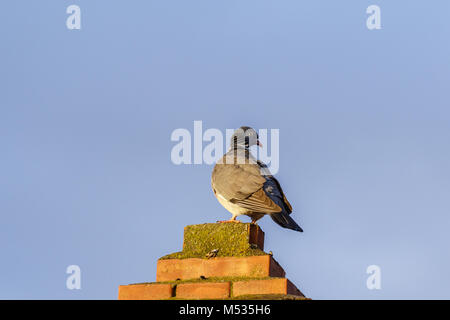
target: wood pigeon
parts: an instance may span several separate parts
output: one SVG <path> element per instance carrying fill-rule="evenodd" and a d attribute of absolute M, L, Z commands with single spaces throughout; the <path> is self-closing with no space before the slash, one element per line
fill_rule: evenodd
<path fill-rule="evenodd" d="M 243 126 L 235 131 L 232 136 L 230 149 L 216 164 L 213 170 L 211 180 L 213 192 L 218 200 L 232 215 L 231 219 L 223 222 L 239 222 L 236 217 L 242 215 L 246 215 L 250 217 L 254 223 L 265 215 L 269 215 L 280 226 L 297 231 L 303 232 L 302 228 L 290 217 L 292 211 L 292 207 L 286 198 L 278 181 L 273 177 L 265 164 L 253 157 L 248 148 L 254 145 L 262 146 L 258 139 L 258 135 L 255 130 L 247 126 Z"/>

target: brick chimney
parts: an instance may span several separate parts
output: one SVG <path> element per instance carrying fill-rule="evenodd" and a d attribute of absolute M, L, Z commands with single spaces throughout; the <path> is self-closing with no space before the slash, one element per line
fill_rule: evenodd
<path fill-rule="evenodd" d="M 184 237 L 183 250 L 160 258 L 157 263 L 156 282 L 125 285 L 119 286 L 119 300 L 143 300 L 180 299 L 306 299 L 297 287 L 285 277 L 285 272 L 272 255 L 264 252 L 264 232 L 257 225 L 246 223 L 211 223 L 209 224 L 191 225 L 184 227 Z"/>

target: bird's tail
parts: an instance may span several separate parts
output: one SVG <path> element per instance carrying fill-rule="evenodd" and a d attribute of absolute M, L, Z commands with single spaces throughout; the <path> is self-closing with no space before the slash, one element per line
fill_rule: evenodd
<path fill-rule="evenodd" d="M 303 232 L 302 228 L 291 218 L 289 214 L 288 214 L 283 211 L 283 212 L 278 213 L 274 213 L 270 215 L 273 220 L 274 221 L 279 225 L 284 228 L 286 228 L 301 232 Z"/>

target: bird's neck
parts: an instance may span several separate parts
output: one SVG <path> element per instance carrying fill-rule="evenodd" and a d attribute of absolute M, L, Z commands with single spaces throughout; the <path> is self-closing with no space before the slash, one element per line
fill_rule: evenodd
<path fill-rule="evenodd" d="M 235 157 L 246 157 L 244 158 L 252 157 L 251 153 L 248 147 L 242 146 L 243 145 L 239 145 L 237 146 L 231 147 L 228 152 L 228 153 L 232 153 L 234 156 Z"/>
<path fill-rule="evenodd" d="M 231 147 L 230 146 L 230 150 L 242 150 L 249 151 L 249 148 L 247 146 L 239 145 L 235 145 Z"/>

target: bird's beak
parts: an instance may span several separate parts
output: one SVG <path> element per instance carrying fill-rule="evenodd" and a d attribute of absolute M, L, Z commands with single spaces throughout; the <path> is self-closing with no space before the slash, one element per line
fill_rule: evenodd
<path fill-rule="evenodd" d="M 262 143 L 258 140 L 257 141 L 257 146 L 261 147 L 262 148 L 263 147 Z"/>

